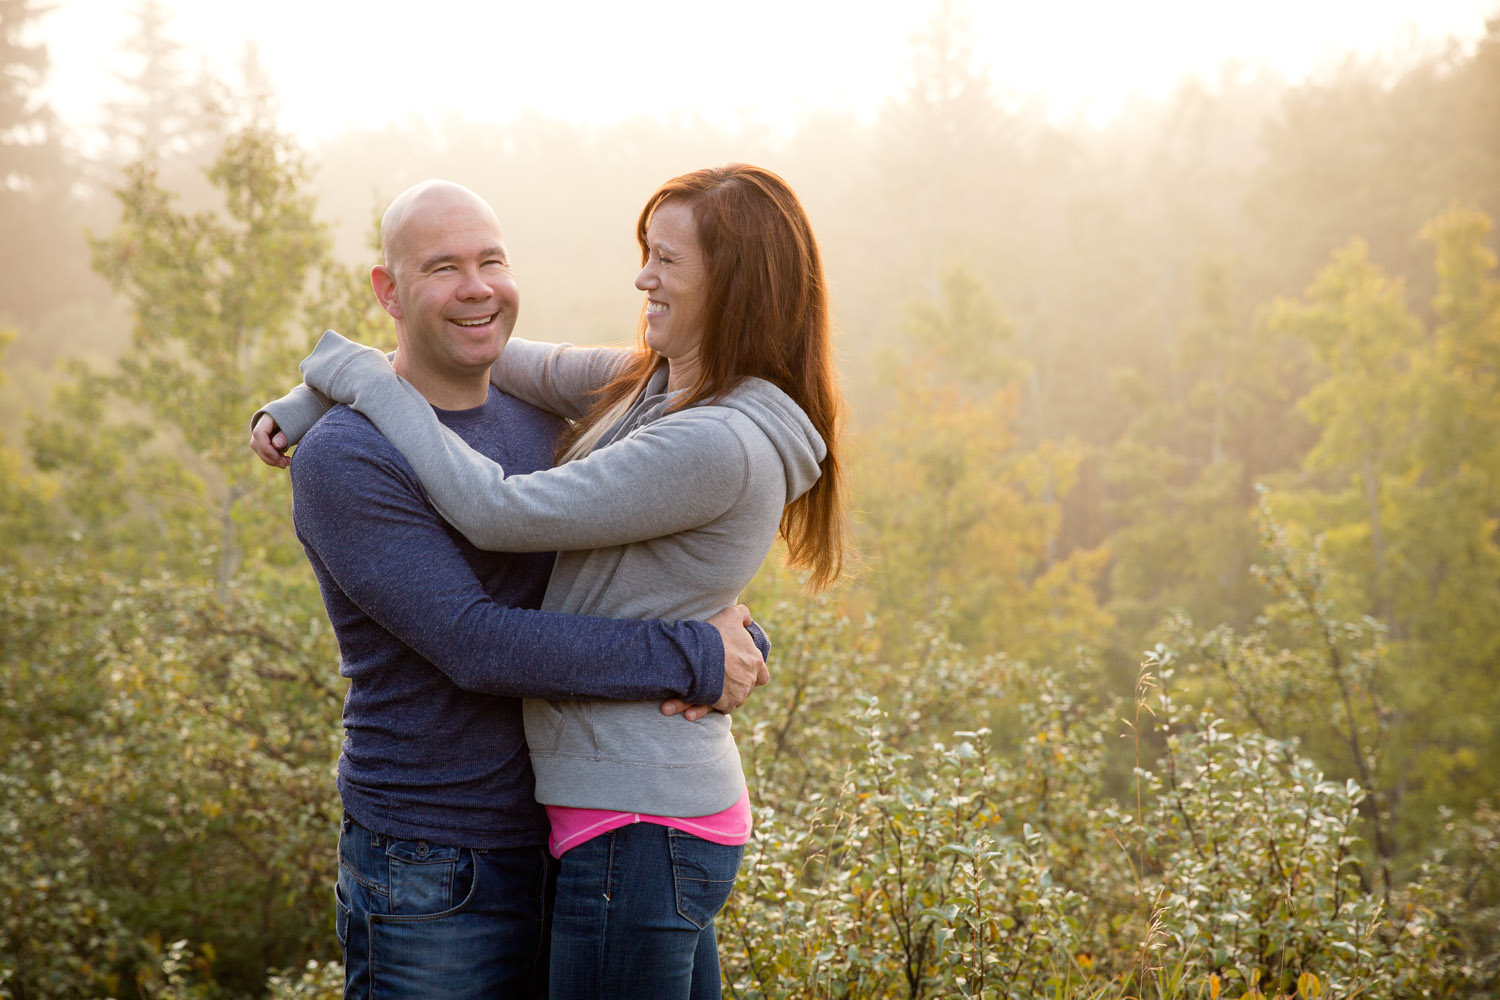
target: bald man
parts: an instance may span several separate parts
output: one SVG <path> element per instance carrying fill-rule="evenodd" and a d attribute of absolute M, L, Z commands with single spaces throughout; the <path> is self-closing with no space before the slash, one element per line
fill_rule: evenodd
<path fill-rule="evenodd" d="M 252 445 L 268 464 L 287 465 L 271 435 L 311 424 L 290 462 L 296 530 L 314 570 L 340 646 L 342 675 L 349 679 L 337 780 L 345 815 L 340 838 L 337 928 L 346 967 L 346 995 L 429 999 L 546 996 L 549 868 L 545 811 L 535 802 L 519 698 L 660 700 L 733 709 L 765 675 L 764 660 L 744 627 L 749 613 L 736 606 L 705 622 L 620 621 L 538 611 L 554 555 L 493 553 L 476 549 L 436 513 L 408 462 L 361 414 L 341 405 L 316 421 L 323 408 L 304 388 L 257 413 Z M 486 201 L 459 185 L 429 180 L 397 196 L 382 218 L 382 262 L 371 271 L 373 293 L 394 324 L 398 347 L 392 364 L 468 444 L 516 475 L 551 467 L 559 420 L 491 387 L 488 374 L 515 324 L 519 297 L 497 219 Z"/>

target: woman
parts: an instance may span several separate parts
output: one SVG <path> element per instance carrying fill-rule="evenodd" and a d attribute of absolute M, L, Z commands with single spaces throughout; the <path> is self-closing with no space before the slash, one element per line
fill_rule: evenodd
<path fill-rule="evenodd" d="M 804 211 L 782 178 L 759 167 L 736 165 L 693 172 L 665 183 L 648 201 L 636 226 L 643 264 L 635 285 L 647 295 L 636 350 L 580 349 L 512 341 L 494 368 L 494 381 L 507 392 L 572 420 L 554 470 L 511 478 L 441 427 L 425 399 L 395 377 L 384 355 L 329 334 L 303 367 L 309 385 L 365 413 L 410 461 L 440 512 L 478 546 L 498 550 L 560 550 L 543 607 L 552 610 L 616 617 L 705 618 L 736 600 L 779 534 L 815 589 L 830 584 L 840 570 L 845 529 L 842 482 L 836 447 L 840 405 L 832 361 L 828 307 L 819 253 Z M 524 711 L 539 800 L 547 806 L 560 868 L 553 932 L 551 976 L 552 996 L 718 996 L 720 987 L 713 919 L 730 892 L 750 828 L 749 802 L 727 715 L 711 714 L 688 727 L 653 704 L 528 701 Z"/>

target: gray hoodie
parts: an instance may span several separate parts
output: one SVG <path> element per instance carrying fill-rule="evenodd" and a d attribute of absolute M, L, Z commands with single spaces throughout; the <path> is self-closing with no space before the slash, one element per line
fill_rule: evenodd
<path fill-rule="evenodd" d="M 393 371 L 384 355 L 329 333 L 303 367 L 308 385 L 363 412 L 410 461 L 440 513 L 480 548 L 509 551 L 559 550 L 543 606 L 547 610 L 620 618 L 705 619 L 734 602 L 761 565 L 777 534 L 783 509 L 815 483 L 826 447 L 805 414 L 786 394 L 764 380 L 750 379 L 714 403 L 665 412 L 676 394 L 665 392 L 667 369 L 660 367 L 639 399 L 588 455 L 550 470 L 510 477 L 439 422 L 425 399 Z M 548 804 L 681 816 L 709 815 L 730 807 L 743 793 L 744 780 L 728 716 L 713 712 L 695 724 L 661 714 L 656 703 L 529 700 L 524 708 L 538 800 Z M 556 346 L 511 340 L 494 370 L 501 389 L 536 406 L 572 419 L 585 413 L 593 392 L 617 371 L 629 354 L 615 349 Z M 306 422 L 289 404 L 267 408 L 289 436 Z"/>

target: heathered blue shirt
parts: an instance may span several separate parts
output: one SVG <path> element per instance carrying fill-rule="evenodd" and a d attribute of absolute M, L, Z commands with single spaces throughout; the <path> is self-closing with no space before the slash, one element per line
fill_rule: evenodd
<path fill-rule="evenodd" d="M 343 711 L 346 735 L 338 765 L 338 785 L 345 809 L 360 825 L 392 836 L 473 847 L 506 847 L 545 843 L 546 817 L 534 799 L 533 777 L 522 727 L 520 698 L 652 700 L 678 695 L 693 703 L 713 703 L 723 691 L 723 647 L 718 632 L 706 623 L 615 620 L 538 611 L 554 555 L 486 552 L 475 548 L 437 514 L 407 461 L 363 416 L 341 405 L 328 413 L 300 442 L 291 464 L 295 526 L 315 572 L 341 650 L 341 674 L 351 680 Z M 517 475 L 551 466 L 557 419 L 491 388 L 487 403 L 471 410 L 435 412 L 470 445 Z"/>

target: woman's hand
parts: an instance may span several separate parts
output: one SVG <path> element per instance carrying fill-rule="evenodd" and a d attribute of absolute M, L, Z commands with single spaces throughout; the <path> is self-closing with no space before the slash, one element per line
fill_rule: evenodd
<path fill-rule="evenodd" d="M 275 468 L 289 468 L 290 460 L 284 453 L 288 446 L 286 437 L 279 430 L 273 418 L 268 414 L 262 414 L 253 427 L 250 438 L 250 447 L 265 465 Z"/>

